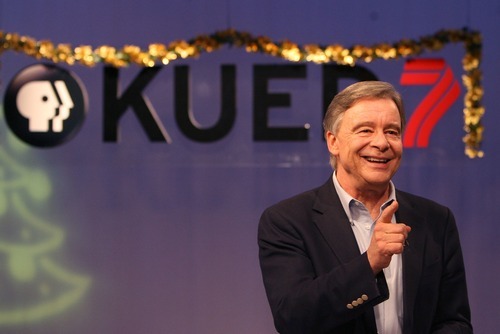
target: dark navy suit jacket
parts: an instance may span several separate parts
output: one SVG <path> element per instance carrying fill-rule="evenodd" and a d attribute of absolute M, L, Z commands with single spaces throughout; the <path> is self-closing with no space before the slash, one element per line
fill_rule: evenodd
<path fill-rule="evenodd" d="M 265 210 L 261 218 L 258 231 L 259 257 L 265 288 L 277 330 L 282 334 L 359 333 L 377 333 L 374 315 L 373 306 L 387 299 L 390 294 L 382 272 L 375 278 L 365 254 L 361 254 L 347 217 L 330 178 L 324 185 L 281 202 Z M 399 206 L 396 216 L 397 222 L 403 222 L 412 227 L 403 255 L 403 290 L 404 316 L 403 333 L 472 333 L 464 267 L 459 237 L 454 217 L 449 209 L 430 200 L 397 190 L 396 196 Z M 352 301 L 363 301 L 353 305 Z"/>

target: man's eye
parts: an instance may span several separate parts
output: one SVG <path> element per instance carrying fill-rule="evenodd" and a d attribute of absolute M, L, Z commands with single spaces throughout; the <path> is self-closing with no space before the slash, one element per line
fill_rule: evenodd
<path fill-rule="evenodd" d="M 394 136 L 399 136 L 400 132 L 399 134 L 399 131 L 394 130 L 390 130 L 386 132 L 388 134 Z"/>

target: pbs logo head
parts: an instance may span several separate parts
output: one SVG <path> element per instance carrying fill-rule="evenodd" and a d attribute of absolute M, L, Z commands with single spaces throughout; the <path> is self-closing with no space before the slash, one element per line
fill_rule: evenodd
<path fill-rule="evenodd" d="M 85 89 L 78 78 L 72 73 L 55 65 L 43 64 L 37 64 L 28 67 L 19 72 L 8 85 L 4 99 L 5 117 L 10 130 L 21 140 L 33 146 L 42 147 L 53 147 L 61 145 L 74 137 L 83 124 L 86 115 L 87 101 Z"/>

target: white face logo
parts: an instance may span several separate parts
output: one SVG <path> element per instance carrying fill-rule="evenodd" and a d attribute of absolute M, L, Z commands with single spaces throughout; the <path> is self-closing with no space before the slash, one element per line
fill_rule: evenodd
<path fill-rule="evenodd" d="M 49 81 L 33 81 L 26 84 L 19 90 L 16 100 L 17 107 L 21 115 L 29 120 L 29 132 L 48 132 L 50 129 L 50 121 L 52 121 L 52 131 L 57 132 L 63 131 L 63 121 L 67 119 L 70 115 L 70 110 L 75 106 L 64 81 L 59 80 L 54 82 L 54 88 Z"/>
<path fill-rule="evenodd" d="M 4 100 L 4 110 L 6 123 L 12 132 L 20 139 L 26 143 L 36 147 L 54 147 L 64 144 L 74 137 L 83 124 L 87 110 L 87 99 L 85 87 L 74 73 L 54 65 L 48 64 L 36 64 L 27 67 L 20 71 L 10 82 L 7 87 Z"/>

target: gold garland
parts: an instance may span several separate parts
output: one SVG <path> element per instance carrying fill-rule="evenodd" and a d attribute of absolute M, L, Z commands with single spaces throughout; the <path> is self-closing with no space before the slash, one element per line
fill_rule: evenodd
<path fill-rule="evenodd" d="M 381 43 L 370 46 L 356 45 L 346 48 L 338 44 L 333 44 L 324 46 L 316 44 L 299 45 L 287 40 L 276 42 L 265 36 L 255 37 L 248 33 L 229 29 L 216 32 L 210 35 L 201 35 L 189 41 L 180 40 L 167 44 L 150 44 L 146 51 L 135 45 L 126 45 L 120 49 L 105 45 L 96 48 L 86 45 L 81 45 L 73 48 L 70 44 L 55 44 L 46 40 L 38 41 L 29 37 L 0 31 L 0 55 L 5 51 L 15 51 L 39 59 L 46 59 L 55 63 L 78 64 L 90 67 L 102 63 L 116 67 L 124 67 L 133 64 L 150 67 L 160 64 L 166 65 L 175 60 L 196 57 L 205 52 L 212 52 L 226 45 L 242 48 L 251 53 L 262 53 L 295 62 L 334 63 L 354 66 L 357 61 L 370 62 L 377 59 L 389 60 L 419 55 L 428 51 L 432 52 L 440 50 L 448 43 L 464 43 L 465 53 L 462 62 L 464 73 L 462 79 L 466 92 L 464 99 L 464 129 L 466 134 L 463 138 L 465 145 L 465 153 L 469 158 L 483 157 L 484 153 L 480 149 L 484 130 L 481 120 L 485 110 L 481 103 L 484 91 L 481 85 L 482 74 L 479 68 L 481 61 L 482 38 L 480 33 L 465 28 L 458 30 L 441 30 L 434 34 L 416 39 L 403 39 L 393 44 Z"/>

